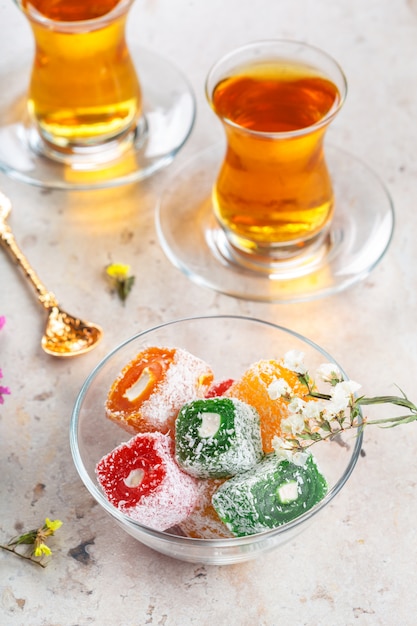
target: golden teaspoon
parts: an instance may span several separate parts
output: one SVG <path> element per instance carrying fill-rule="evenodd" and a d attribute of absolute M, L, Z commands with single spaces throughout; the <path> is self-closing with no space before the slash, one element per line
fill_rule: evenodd
<path fill-rule="evenodd" d="M 83 354 L 94 348 L 102 337 L 102 329 L 91 322 L 87 322 L 68 314 L 60 308 L 54 294 L 47 290 L 17 245 L 12 232 L 7 223 L 7 218 L 11 211 L 11 202 L 5 195 L 0 192 L 0 240 L 4 247 L 9 252 L 13 259 L 22 269 L 36 291 L 40 302 L 48 312 L 48 318 L 44 335 L 41 342 L 43 350 L 50 355 L 60 357 L 69 357 Z"/>

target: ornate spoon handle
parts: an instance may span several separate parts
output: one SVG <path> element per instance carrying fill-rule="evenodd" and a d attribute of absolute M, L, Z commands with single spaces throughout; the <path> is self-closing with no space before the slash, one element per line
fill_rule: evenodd
<path fill-rule="evenodd" d="M 48 291 L 38 276 L 17 244 L 13 234 L 9 226 L 6 224 L 5 219 L 0 217 L 0 235 L 1 241 L 5 248 L 9 252 L 11 256 L 23 270 L 25 274 L 34 287 L 38 295 L 38 299 L 46 309 L 50 309 L 55 306 L 58 306 L 55 296 L 52 292 Z"/>
<path fill-rule="evenodd" d="M 93 323 L 84 321 L 77 317 L 72 316 L 60 309 L 54 294 L 48 291 L 39 278 L 18 246 L 11 230 L 6 221 L 11 209 L 11 202 L 5 195 L 0 192 L 0 242 L 10 254 L 13 259 L 22 269 L 34 288 L 43 307 L 49 311 L 47 323 L 41 343 L 43 349 L 47 354 L 57 357 L 69 357 L 83 354 L 93 349 L 102 338 L 102 329 Z"/>

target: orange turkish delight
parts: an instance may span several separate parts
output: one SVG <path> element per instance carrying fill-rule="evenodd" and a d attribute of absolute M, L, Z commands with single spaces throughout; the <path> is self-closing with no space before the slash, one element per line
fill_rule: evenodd
<path fill-rule="evenodd" d="M 106 401 L 106 415 L 130 433 L 159 431 L 165 434 L 169 432 L 173 435 L 175 419 L 181 407 L 188 402 L 205 395 L 213 380 L 213 373 L 208 364 L 183 349 L 171 348 L 150 347 L 143 350 L 124 368 L 112 385 Z"/>
<path fill-rule="evenodd" d="M 274 380 L 283 379 L 294 394 L 305 400 L 311 399 L 306 394 L 306 387 L 299 382 L 297 374 L 285 367 L 275 360 L 261 360 L 251 365 L 243 374 L 226 392 L 228 396 L 237 398 L 255 408 L 259 412 L 263 451 L 268 454 L 273 451 L 272 441 L 275 436 L 281 436 L 281 420 L 288 417 L 288 402 L 283 398 L 272 399 L 269 394 L 268 387 Z"/>
<path fill-rule="evenodd" d="M 194 508 L 185 520 L 179 525 L 183 533 L 188 537 L 208 539 L 215 539 L 232 537 L 233 535 L 219 517 L 212 504 L 212 496 L 221 485 L 225 482 L 224 479 L 207 479 L 200 481 L 199 488 L 199 498 L 197 503 Z"/>

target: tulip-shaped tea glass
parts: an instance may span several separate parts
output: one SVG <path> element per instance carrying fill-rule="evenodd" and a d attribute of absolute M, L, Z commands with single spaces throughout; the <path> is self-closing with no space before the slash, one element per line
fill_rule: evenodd
<path fill-rule="evenodd" d="M 227 141 L 226 154 L 213 190 L 213 204 L 216 216 L 225 233 L 231 249 L 244 262 L 253 260 L 268 265 L 275 260 L 291 258 L 322 241 L 329 227 L 333 212 L 333 189 L 325 158 L 323 143 L 326 130 L 342 106 L 346 93 L 346 80 L 340 67 L 324 53 L 311 47 L 288 43 L 267 43 L 241 48 L 219 61 L 210 72 L 206 84 L 207 99 L 223 124 Z"/>
<path fill-rule="evenodd" d="M 183 201 L 176 199 L 183 224 L 190 224 L 190 241 L 186 240 L 187 229 L 176 229 L 173 224 L 173 190 L 169 187 L 169 196 L 164 198 L 158 211 L 158 225 L 164 248 L 179 266 L 201 282 L 230 294 L 257 299 L 273 300 L 307 298 L 319 291 L 339 289 L 341 280 L 333 281 L 334 271 L 330 266 L 337 247 L 339 262 L 343 237 L 334 234 L 335 213 L 346 207 L 355 223 L 355 250 L 369 244 L 369 217 L 363 214 L 363 204 L 350 210 L 351 198 L 341 186 L 351 182 L 354 190 L 356 174 L 365 185 L 369 196 L 369 172 L 348 156 L 325 147 L 324 139 L 329 126 L 341 109 L 346 97 L 347 81 L 338 63 L 326 53 L 309 45 L 290 41 L 266 41 L 247 45 L 225 56 L 212 67 L 206 81 L 207 100 L 223 126 L 226 145 L 201 157 L 193 166 L 202 170 L 194 173 L 195 184 L 202 188 L 202 171 L 211 172 L 210 191 L 202 202 L 194 202 L 194 220 L 186 216 Z M 385 190 L 373 179 L 377 197 L 377 213 L 383 212 L 384 236 L 366 253 L 365 270 L 369 269 L 382 254 L 390 238 L 392 227 L 392 207 Z M 342 270 L 350 273 L 344 248 Z M 206 167 L 210 159 L 217 162 L 216 170 Z M 201 260 L 202 250 L 212 259 L 210 263 Z M 203 232 L 204 245 L 198 241 L 197 229 Z M 359 232 L 359 216 L 367 232 Z M 374 223 L 373 207 L 367 208 Z M 363 274 L 363 265 L 357 269 Z"/>
<path fill-rule="evenodd" d="M 34 37 L 35 49 L 31 73 L 26 72 L 27 92 L 21 102 L 20 119 L 0 118 L 0 168 L 15 177 L 37 184 L 54 187 L 88 187 L 112 185 L 143 178 L 169 162 L 187 138 L 194 120 L 194 98 L 186 82 L 171 65 L 147 51 L 131 52 L 126 39 L 126 22 L 134 0 L 104 0 L 100 3 L 84 0 L 14 0 L 28 20 Z M 11 91 L 14 96 L 18 80 L 14 79 Z M 139 62 L 136 69 L 135 56 Z"/>

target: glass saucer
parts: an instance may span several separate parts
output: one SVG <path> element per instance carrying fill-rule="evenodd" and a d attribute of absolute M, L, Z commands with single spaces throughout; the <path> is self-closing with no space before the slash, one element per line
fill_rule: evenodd
<path fill-rule="evenodd" d="M 133 182 L 144 179 L 170 163 L 189 136 L 195 121 L 196 104 L 193 92 L 184 76 L 169 62 L 153 52 L 140 48 L 132 48 L 131 53 L 136 65 L 144 99 L 144 116 L 141 132 L 133 133 L 134 137 L 124 146 L 124 150 L 91 150 L 90 154 L 75 158 L 71 163 L 65 163 L 49 158 L 40 152 L 41 141 L 37 132 L 29 123 L 26 111 L 26 91 L 29 84 L 31 62 L 26 63 L 24 68 L 9 68 L 2 73 L 3 84 L 8 86 L 0 96 L 0 171 L 19 181 L 47 188 L 64 189 L 88 189 L 109 187 Z"/>
<path fill-rule="evenodd" d="M 172 263 L 196 283 L 234 297 L 263 302 L 293 302 L 310 300 L 339 292 L 365 278 L 383 256 L 391 240 L 394 224 L 394 213 L 392 201 L 386 189 L 374 172 L 362 162 L 348 153 L 333 146 L 326 146 L 326 157 L 334 185 L 335 201 L 335 214 L 328 234 L 321 246 L 308 256 L 277 262 L 272 269 L 258 268 L 242 264 L 237 256 L 233 254 L 222 230 L 214 217 L 211 201 L 211 190 L 224 156 L 224 147 L 219 144 L 200 153 L 182 167 L 174 171 L 157 207 L 156 226 L 163 250 Z"/>

